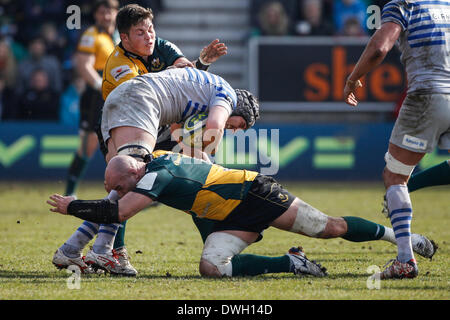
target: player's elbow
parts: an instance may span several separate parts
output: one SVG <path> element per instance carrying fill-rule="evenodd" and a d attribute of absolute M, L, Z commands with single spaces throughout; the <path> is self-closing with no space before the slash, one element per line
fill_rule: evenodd
<path fill-rule="evenodd" d="M 385 58 L 389 51 L 385 47 L 381 46 L 375 49 L 372 56 L 374 60 L 383 60 Z"/>
<path fill-rule="evenodd" d="M 374 60 L 378 61 L 379 60 L 383 60 L 391 49 L 390 46 L 383 41 L 379 40 L 372 40 L 370 44 L 371 55 L 371 59 Z"/>

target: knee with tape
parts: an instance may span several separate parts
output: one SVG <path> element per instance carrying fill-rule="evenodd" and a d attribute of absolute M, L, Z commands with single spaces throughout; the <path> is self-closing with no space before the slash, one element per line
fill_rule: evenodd
<path fill-rule="evenodd" d="M 386 152 L 385 157 L 386 167 L 390 172 L 406 176 L 410 176 L 413 171 L 415 167 L 415 165 L 407 165 L 401 162 L 396 159 L 388 152 Z"/>
<path fill-rule="evenodd" d="M 308 236 L 318 238 L 324 230 L 328 221 L 328 216 L 323 213 L 315 208 L 304 202 L 299 199 L 300 203 L 297 212 L 295 220 L 292 227 L 290 231 L 292 232 L 304 234 Z"/>
<path fill-rule="evenodd" d="M 146 144 L 141 142 L 133 142 L 120 146 L 117 150 L 117 154 L 120 155 L 128 155 L 134 157 L 136 160 L 146 162 L 146 163 L 151 161 L 152 159 L 151 152 L 152 148 Z"/>
<path fill-rule="evenodd" d="M 221 275 L 231 277 L 232 275 L 232 268 L 231 259 L 236 255 L 243 251 L 249 244 L 238 237 L 224 232 L 214 232 L 207 237 L 202 254 L 201 258 L 206 261 L 217 267 L 218 270 Z"/>

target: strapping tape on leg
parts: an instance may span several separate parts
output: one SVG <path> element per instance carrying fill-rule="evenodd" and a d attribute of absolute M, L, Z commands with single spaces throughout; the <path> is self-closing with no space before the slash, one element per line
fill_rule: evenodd
<path fill-rule="evenodd" d="M 238 237 L 224 232 L 214 232 L 207 237 L 202 254 L 202 259 L 207 261 L 216 266 L 221 275 L 232 276 L 232 268 L 231 259 L 236 255 L 243 251 L 248 245 L 247 243 Z"/>
<path fill-rule="evenodd" d="M 299 199 L 300 203 L 294 223 L 290 231 L 297 233 L 302 233 L 312 237 L 318 237 L 325 229 L 328 220 L 328 216 L 306 203 Z"/>
<path fill-rule="evenodd" d="M 410 176 L 415 167 L 415 165 L 408 165 L 404 164 L 396 159 L 388 152 L 386 152 L 385 157 L 386 167 L 390 172 L 406 176 Z"/>
<path fill-rule="evenodd" d="M 123 145 L 118 148 L 117 153 L 119 155 L 128 155 L 133 157 L 140 161 L 149 162 L 150 159 L 151 161 L 151 152 L 152 148 L 147 145 L 143 143 L 137 142 L 133 143 L 131 143 Z"/>

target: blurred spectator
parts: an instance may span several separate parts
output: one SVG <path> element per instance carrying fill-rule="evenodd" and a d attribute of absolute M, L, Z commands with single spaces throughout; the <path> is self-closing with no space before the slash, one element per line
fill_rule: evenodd
<path fill-rule="evenodd" d="M 30 85 L 31 74 L 37 69 L 44 69 L 49 77 L 49 83 L 53 90 L 60 94 L 62 89 L 61 70 L 60 62 L 53 56 L 46 55 L 46 48 L 44 40 L 38 36 L 37 38 L 33 39 L 29 45 L 29 57 L 19 64 L 18 73 L 17 92 L 20 96 Z"/>
<path fill-rule="evenodd" d="M 47 54 L 56 57 L 60 61 L 64 61 L 64 54 L 66 43 L 67 42 L 66 38 L 59 33 L 54 23 L 47 22 L 42 25 L 40 35 L 45 42 L 46 50 Z"/>
<path fill-rule="evenodd" d="M 5 81 L 5 85 L 10 88 L 13 88 L 16 82 L 16 78 L 17 70 L 16 61 L 8 42 L 4 39 L 0 39 L 0 79 L 3 79 Z"/>
<path fill-rule="evenodd" d="M 78 127 L 79 123 L 80 113 L 79 107 L 81 94 L 85 89 L 86 84 L 82 78 L 78 75 L 72 75 L 72 82 L 68 86 L 61 96 L 60 103 L 60 123 L 65 124 L 63 125 Z"/>
<path fill-rule="evenodd" d="M 381 10 L 387 3 L 391 1 L 392 0 L 373 0 L 368 2 L 370 2 L 369 6 L 370 5 L 376 5 L 380 7 Z"/>
<path fill-rule="evenodd" d="M 357 20 L 362 30 L 366 33 L 366 4 L 361 0 L 334 0 L 333 15 L 335 28 L 337 34 L 343 34 L 347 19 L 351 18 Z"/>
<path fill-rule="evenodd" d="M 21 120 L 34 120 L 59 121 L 59 94 L 50 86 L 49 77 L 46 70 L 42 69 L 35 69 L 31 76 L 31 86 L 22 96 L 18 98 L 18 111 L 17 118 Z"/>
<path fill-rule="evenodd" d="M 6 119 L 10 118 L 14 116 L 15 107 L 14 92 L 14 88 L 16 81 L 16 77 L 17 71 L 16 62 L 13 54 L 8 42 L 4 39 L 0 39 L 0 119 Z"/>
<path fill-rule="evenodd" d="M 15 16 L 16 22 L 19 27 L 17 31 L 16 38 L 20 43 L 28 43 L 32 39 L 39 35 L 41 25 L 46 21 L 51 21 L 57 25 L 65 25 L 66 13 L 66 1 L 58 0 L 26 0 L 24 1 L 16 1 L 18 5 L 16 9 Z"/>
<path fill-rule="evenodd" d="M 334 30 L 332 24 L 323 17 L 323 0 L 304 0 L 300 2 L 298 11 L 299 15 L 299 19 L 295 25 L 295 33 L 298 35 L 309 35 L 313 36 L 332 35 Z"/>
<path fill-rule="evenodd" d="M 348 36 L 357 37 L 366 36 L 367 34 L 363 28 L 362 28 L 360 23 L 356 17 L 349 17 L 344 23 L 344 25 L 340 34 L 340 35 L 344 36 Z"/>
<path fill-rule="evenodd" d="M 277 1 L 270 1 L 264 3 L 259 10 L 257 16 L 257 25 L 253 28 L 252 33 L 253 36 L 283 36 L 291 34 L 290 25 L 291 27 L 291 21 L 289 16 L 285 8 L 281 2 Z"/>

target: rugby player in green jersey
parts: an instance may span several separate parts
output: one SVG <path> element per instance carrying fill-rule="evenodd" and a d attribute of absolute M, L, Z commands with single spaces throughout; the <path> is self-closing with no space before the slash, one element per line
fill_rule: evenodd
<path fill-rule="evenodd" d="M 263 260 L 245 259 L 245 255 L 240 255 L 242 259 L 232 260 L 235 256 L 240 254 L 246 247 L 262 238 L 262 231 L 270 226 L 311 237 L 324 239 L 340 237 L 353 242 L 383 240 L 395 243 L 395 237 L 392 229 L 357 217 L 330 217 L 291 194 L 272 178 L 253 171 L 230 169 L 176 153 L 164 151 L 154 151 L 148 163 L 140 162 L 128 155 L 119 155 L 112 158 L 105 171 L 105 187 L 107 191 L 116 190 L 121 199 L 117 201 L 106 199 L 89 201 L 77 200 L 70 196 L 52 195 L 47 202 L 52 206 L 51 211 L 71 215 L 95 223 L 118 223 L 129 219 L 154 201 L 158 201 L 167 205 L 203 219 L 215 220 L 215 224 L 205 242 L 200 262 L 200 272 L 202 276 L 216 277 L 246 275 L 254 275 L 266 273 L 292 272 L 296 274 L 308 274 L 320 277 L 327 275 L 326 269 L 307 258 L 301 248 L 291 248 L 286 255 Z M 423 256 L 431 258 L 436 250 L 431 241 L 420 235 L 414 235 L 415 251 Z"/>

